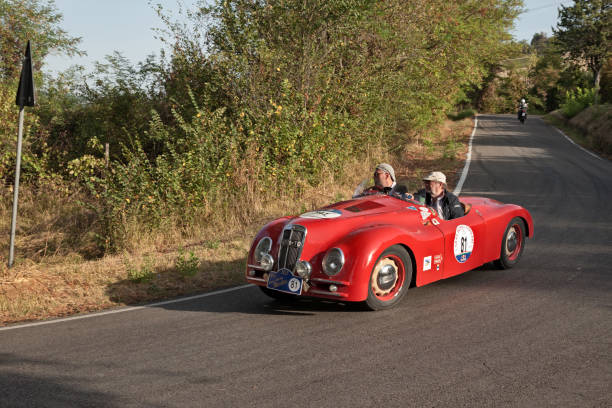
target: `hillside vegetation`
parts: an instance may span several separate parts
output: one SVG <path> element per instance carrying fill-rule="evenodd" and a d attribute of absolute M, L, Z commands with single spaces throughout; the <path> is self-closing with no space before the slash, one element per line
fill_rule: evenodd
<path fill-rule="evenodd" d="M 467 91 L 479 85 L 493 62 L 504 58 L 509 44 L 508 31 L 521 3 L 515 0 L 447 1 L 295 0 L 226 0 L 210 4 L 204 1 L 175 20 L 160 7 L 157 11 L 167 27 L 158 34 L 169 46 L 172 52 L 133 66 L 119 54 L 109 57 L 91 77 L 75 69 L 54 78 L 38 76 L 39 106 L 28 113 L 22 175 L 24 200 L 20 220 L 17 256 L 36 259 L 73 253 L 86 258 L 125 251 L 135 252 L 161 241 L 175 243 L 262 217 L 274 203 L 300 201 L 311 188 L 353 177 L 351 164 L 390 159 L 413 141 L 432 141 L 439 122 L 465 100 Z M 20 30 L 7 30 L 0 42 L 5 48 L 31 35 L 75 53 L 75 42 L 55 27 L 58 16 L 36 0 L 7 0 L 7 7 L 0 8 L 1 17 Z M 15 70 L 5 69 L 0 94 L 0 141 L 5 148 L 0 161 L 0 175 L 6 183 L 1 208 L 9 209 L 17 115 L 14 108 Z M 34 46 L 43 55 L 49 49 Z M 1 64 L 9 65 L 15 61 L 2 59 Z"/>

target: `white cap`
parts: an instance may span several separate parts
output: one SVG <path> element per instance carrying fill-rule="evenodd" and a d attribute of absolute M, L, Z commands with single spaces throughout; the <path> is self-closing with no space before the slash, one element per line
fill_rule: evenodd
<path fill-rule="evenodd" d="M 444 184 L 446 184 L 446 176 L 441 172 L 437 172 L 437 171 L 431 173 L 427 176 L 422 179 L 425 181 L 435 181 L 440 182 Z"/>

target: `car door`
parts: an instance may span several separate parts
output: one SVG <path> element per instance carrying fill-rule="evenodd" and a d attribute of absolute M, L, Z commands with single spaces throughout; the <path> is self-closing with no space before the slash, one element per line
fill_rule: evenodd
<path fill-rule="evenodd" d="M 484 242 L 486 235 L 484 220 L 477 211 L 473 210 L 462 217 L 450 220 L 439 220 L 436 226 L 443 233 L 444 239 L 443 271 L 442 278 L 447 278 L 478 267 L 482 265 L 485 247 Z"/>

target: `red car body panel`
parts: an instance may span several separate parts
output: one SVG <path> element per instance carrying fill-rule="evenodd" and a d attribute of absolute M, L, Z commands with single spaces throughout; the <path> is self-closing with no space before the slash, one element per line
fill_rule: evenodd
<path fill-rule="evenodd" d="M 461 197 L 461 203 L 471 205 L 471 209 L 465 216 L 452 220 L 440 220 L 432 210 L 414 201 L 406 201 L 384 195 L 374 195 L 337 203 L 324 208 L 320 219 L 309 218 L 320 214 L 313 212 L 294 217 L 285 217 L 272 221 L 261 229 L 252 243 L 247 262 L 246 278 L 248 282 L 265 287 L 267 283 L 267 274 L 257 263 L 254 256 L 255 249 L 259 241 L 266 236 L 272 239 L 272 247 L 270 254 L 275 260 L 274 270 L 278 269 L 278 256 L 284 228 L 299 225 L 307 229 L 299 260 L 308 261 L 312 267 L 312 273 L 307 286 L 301 295 L 350 301 L 363 301 L 367 298 L 370 275 L 377 260 L 385 250 L 394 245 L 402 245 L 409 253 L 412 259 L 413 279 L 417 287 L 468 271 L 500 258 L 502 238 L 510 220 L 519 216 L 525 223 L 527 236 L 533 237 L 533 221 L 528 211 L 518 205 L 504 204 L 491 199 L 478 197 Z M 330 277 L 323 272 L 322 263 L 324 255 L 333 247 L 342 249 L 345 257 L 345 264 L 337 275 Z M 329 290 L 330 284 L 337 287 L 335 293 Z"/>

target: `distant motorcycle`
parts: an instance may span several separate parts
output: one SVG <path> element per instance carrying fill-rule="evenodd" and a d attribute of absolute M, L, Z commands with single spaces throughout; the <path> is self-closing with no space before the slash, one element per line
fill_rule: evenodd
<path fill-rule="evenodd" d="M 523 125 L 525 121 L 527 116 L 526 109 L 522 107 L 520 107 L 518 113 L 518 118 Z"/>

